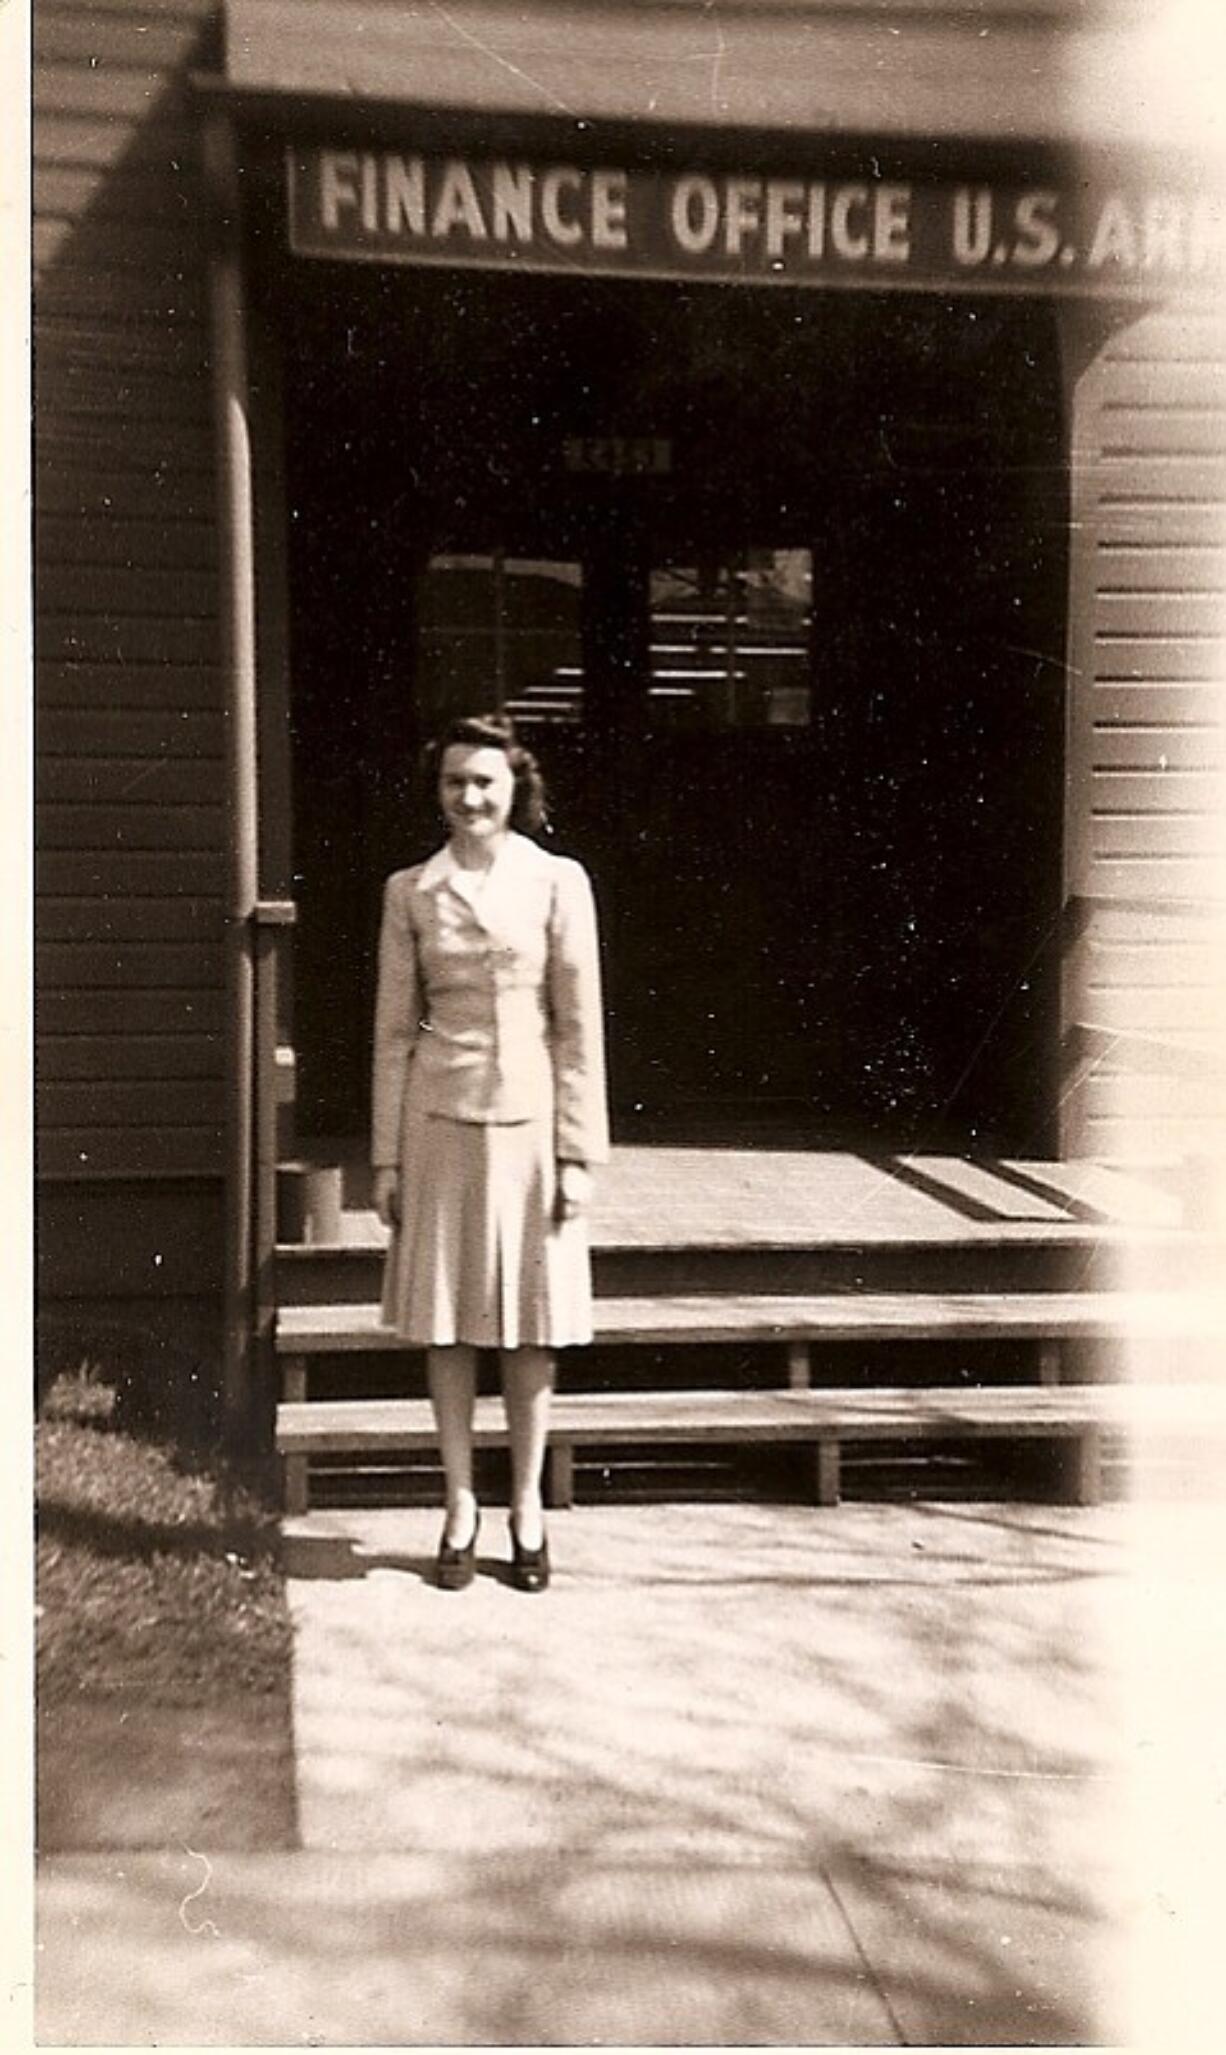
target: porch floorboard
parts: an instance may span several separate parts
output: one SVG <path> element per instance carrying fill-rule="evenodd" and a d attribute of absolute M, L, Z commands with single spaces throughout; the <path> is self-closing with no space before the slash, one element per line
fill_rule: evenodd
<path fill-rule="evenodd" d="M 1148 1175 L 1086 1160 L 971 1159 L 936 1155 L 868 1155 L 855 1152 L 633 1145 L 617 1147 L 598 1176 L 590 1233 L 593 1249 L 822 1248 L 883 1245 L 1102 1244 L 1136 1236 L 1185 1238 L 1177 1165 L 1158 1166 Z M 387 1239 L 368 1203 L 368 1176 L 355 1149 L 332 1154 L 345 1170 L 346 1196 L 339 1247 L 380 1246 Z"/>

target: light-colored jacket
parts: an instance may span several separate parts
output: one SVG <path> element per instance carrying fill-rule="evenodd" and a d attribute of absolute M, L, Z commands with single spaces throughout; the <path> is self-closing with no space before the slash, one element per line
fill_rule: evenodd
<path fill-rule="evenodd" d="M 391 875 L 385 887 L 375 1025 L 372 1116 L 372 1164 L 377 1168 L 399 1165 L 409 1079 L 416 1109 L 465 1121 L 497 1124 L 552 1117 L 557 1160 L 598 1164 L 608 1153 L 601 991 L 595 908 L 587 875 L 575 861 L 554 856 L 514 833 L 503 844 L 474 905 L 456 885 L 454 859 L 445 847 L 426 863 Z"/>

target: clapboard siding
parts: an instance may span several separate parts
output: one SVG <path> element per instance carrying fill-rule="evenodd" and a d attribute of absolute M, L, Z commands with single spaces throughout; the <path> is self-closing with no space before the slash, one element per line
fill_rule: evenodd
<path fill-rule="evenodd" d="M 116 517 L 79 510 L 76 514 L 43 513 L 36 522 L 35 543 L 42 566 L 78 566 L 83 559 L 96 568 L 123 565 L 132 569 L 217 570 L 217 542 L 214 522 L 179 518 L 170 526 L 150 517 Z"/>
<path fill-rule="evenodd" d="M 103 166 L 86 163 L 45 161 L 33 167 L 32 196 L 35 211 L 41 220 L 78 219 L 87 209 L 98 222 L 126 221 L 139 211 L 143 201 L 143 173 L 120 166 Z M 194 178 L 185 166 L 175 171 L 173 163 L 167 165 L 174 182 L 162 191 L 166 222 L 195 220 Z"/>
<path fill-rule="evenodd" d="M 54 407 L 62 421 L 78 424 L 112 416 L 118 406 L 143 423 L 207 424 L 210 417 L 208 384 L 201 369 L 172 363 L 156 369 L 130 365 L 116 357 L 104 365 L 90 365 L 53 347 L 40 353 L 39 396 L 43 407 Z"/>
<path fill-rule="evenodd" d="M 39 722 L 41 752 L 79 757 L 175 754 L 220 759 L 224 745 L 223 717 L 206 698 L 215 684 L 216 672 L 183 667 L 171 677 L 155 667 L 67 665 L 47 666 L 46 700 Z M 176 692 L 183 694 L 184 705 L 167 704 Z M 77 685 L 81 694 L 75 705 L 70 696 Z"/>
<path fill-rule="evenodd" d="M 1223 564 L 1220 540 L 1200 545 L 1190 541 L 1134 541 L 1120 542 L 1104 539 L 1099 542 L 1099 585 L 1101 592 L 1146 594 L 1156 589 L 1204 592 L 1222 596 Z"/>
<path fill-rule="evenodd" d="M 196 1034 L 209 1039 L 213 1047 L 224 1025 L 223 993 L 215 989 L 192 991 L 178 987 L 165 990 L 96 991 L 90 996 L 89 1029 L 95 1035 L 135 1035 Z M 51 1040 L 83 1033 L 81 1008 L 75 994 L 49 991 L 38 1001 L 38 1025 Z"/>
<path fill-rule="evenodd" d="M 191 155 L 184 157 L 181 126 L 170 125 L 170 149 L 167 145 L 167 125 L 171 109 L 159 110 L 159 120 L 133 129 L 131 124 L 97 116 L 64 111 L 45 105 L 37 111 L 35 172 L 44 165 L 76 166 L 105 170 L 116 168 L 129 177 L 152 167 L 162 174 L 168 165 L 178 178 Z"/>
<path fill-rule="evenodd" d="M 1178 515 L 1220 509 L 1222 501 L 1221 463 L 1185 458 L 1154 458 L 1145 465 L 1133 458 L 1102 462 L 1099 507 L 1103 520 L 1150 510 Z"/>
<path fill-rule="evenodd" d="M 63 1127 L 47 1117 L 38 1129 L 37 1168 L 41 1178 L 94 1180 L 149 1176 L 171 1179 L 214 1171 L 222 1146 L 222 1123 L 160 1127 L 151 1118 L 137 1127 Z"/>
<path fill-rule="evenodd" d="M 214 524 L 214 481 L 211 471 L 169 476 L 154 464 L 144 469 L 126 470 L 116 520 L 156 519 L 174 524 Z M 73 463 L 67 450 L 61 463 L 53 467 L 44 457 L 39 470 L 37 511 L 40 516 L 54 513 L 109 518 L 116 503 L 112 471 Z"/>
<path fill-rule="evenodd" d="M 33 13 L 32 42 L 36 62 L 46 67 L 48 77 L 56 64 L 66 64 L 70 70 L 83 64 L 104 75 L 133 71 L 160 79 L 192 60 L 199 33 L 200 6 L 168 9 L 165 0 L 145 0 L 145 4 L 107 10 L 96 7 L 58 4 L 58 0 L 38 0 Z"/>
<path fill-rule="evenodd" d="M 199 237 L 192 232 L 199 225 L 170 218 L 149 224 L 127 218 L 105 219 L 90 225 L 91 261 L 98 271 L 170 274 L 178 284 L 193 272 L 198 259 Z M 36 270 L 43 270 L 66 252 L 79 234 L 79 215 L 44 217 L 34 222 L 32 249 Z"/>
<path fill-rule="evenodd" d="M 97 419 L 91 416 L 53 413 L 38 421 L 36 447 L 41 467 L 52 471 L 103 471 L 123 482 L 130 473 L 159 475 L 172 483 L 185 476 L 192 481 L 213 476 L 206 421 L 194 419 L 194 393 L 186 385 L 183 417 L 167 423 L 130 419 L 121 409 L 113 417 Z M 167 513 L 173 513 L 173 496 L 167 491 Z M 122 508 L 123 494 L 112 494 Z M 39 406 L 43 395 L 35 390 Z"/>
<path fill-rule="evenodd" d="M 49 266 L 37 284 L 37 307 L 62 319 L 72 316 L 101 323 L 122 324 L 125 320 L 152 325 L 204 327 L 207 303 L 203 281 L 193 277 L 192 272 L 144 273 L 100 266 L 85 273 L 74 268 L 80 242 L 73 247 L 72 262 Z M 156 176 L 157 159 L 149 169 Z"/>
<path fill-rule="evenodd" d="M 110 1081 L 133 1080 L 196 1078 L 215 1083 L 220 1056 L 219 1039 L 195 1032 L 188 1034 L 153 1033 L 149 1034 L 61 1036 L 49 1044 L 40 1066 L 40 1081 L 45 1085 L 61 1082 L 87 1082 L 91 1088 Z"/>
<path fill-rule="evenodd" d="M 1166 307 L 1119 328 L 1078 381 L 1072 403 L 1073 527 L 1070 608 L 1070 802 L 1067 839 L 1069 891 L 1090 901 L 1089 925 L 1067 959 L 1066 1019 L 1102 1030 L 1090 1070 L 1067 1102 L 1067 1145 L 1093 1154 L 1165 1156 L 1226 1142 L 1226 1071 L 1218 1054 L 1226 1008 L 1226 746 L 1226 319 Z"/>
<path fill-rule="evenodd" d="M 217 583 L 214 571 L 144 569 L 138 562 L 82 564 L 79 559 L 76 565 L 60 563 L 53 565 L 56 606 L 76 616 L 100 616 L 117 619 L 148 618 L 158 623 L 177 618 L 212 622 L 216 634 L 217 606 Z"/>
<path fill-rule="evenodd" d="M 215 951 L 212 943 L 164 941 L 141 938 L 133 940 L 46 942 L 43 949 L 49 983 L 69 986 L 78 981 L 87 981 L 92 991 L 176 990 L 189 991 L 212 988 L 216 984 Z"/>
<path fill-rule="evenodd" d="M 44 804 L 40 810 L 37 843 L 39 850 L 106 854 L 114 850 L 152 853 L 186 851 L 214 852 L 225 835 L 222 809 L 216 805 L 152 803 L 136 800 L 106 807 L 85 802 L 59 802 Z"/>
<path fill-rule="evenodd" d="M 181 664 L 194 668 L 215 662 L 218 654 L 216 622 L 168 613 L 160 617 L 97 615 L 60 610 L 39 610 L 37 647 L 45 659 L 94 664 L 160 663 Z M 40 599 L 50 599 L 55 583 L 53 572 L 39 579 Z"/>
<path fill-rule="evenodd" d="M 189 327 L 178 326 L 166 329 L 159 324 L 137 321 L 130 312 L 110 325 L 61 314 L 52 314 L 40 307 L 39 326 L 39 370 L 45 376 L 49 366 L 67 368 L 78 366 L 96 376 L 105 375 L 119 365 L 125 372 L 151 371 L 161 376 L 202 378 L 208 371 L 202 359 L 199 339 Z M 132 184 L 144 184 L 147 175 L 142 173 Z"/>
<path fill-rule="evenodd" d="M 1139 501 L 1124 514 L 1104 504 L 1100 517 L 1097 546 L 1104 556 L 1152 547 L 1171 550 L 1204 546 L 1220 550 L 1226 543 L 1226 504 L 1218 500 L 1177 500 L 1156 506 Z"/>
<path fill-rule="evenodd" d="M 33 77 L 32 105 L 36 123 L 41 112 L 137 125 L 152 115 L 166 116 L 168 98 L 172 104 L 183 101 L 183 94 L 172 75 L 158 65 L 123 63 L 91 65 L 87 55 L 71 61 L 36 60 Z M 193 39 L 185 38 L 185 52 L 190 51 Z"/>
<path fill-rule="evenodd" d="M 47 941 L 95 942 L 105 939 L 128 941 L 207 941 L 212 948 L 220 945 L 223 933 L 221 901 L 195 897 L 184 900 L 168 894 L 142 899 L 111 899 L 100 907 L 73 896 L 57 897 L 45 892 L 40 897 L 36 910 L 37 934 Z"/>
<path fill-rule="evenodd" d="M 39 803 L 93 804 L 126 803 L 138 798 L 144 803 L 207 806 L 215 805 L 216 764 L 186 756 L 80 758 L 42 754 L 36 773 L 36 798 Z"/>
<path fill-rule="evenodd" d="M 199 850 L 154 852 L 129 848 L 121 851 L 55 850 L 40 854 L 37 865 L 40 889 L 56 896 L 78 895 L 103 900 L 117 894 L 158 900 L 168 893 L 199 894 L 220 898 L 224 888 L 225 862 L 221 852 Z"/>
<path fill-rule="evenodd" d="M 135 1081 L 90 1080 L 87 1084 L 61 1081 L 39 1085 L 36 1096 L 38 1111 L 60 1126 L 118 1128 L 157 1122 L 162 1129 L 220 1123 L 222 1116 L 221 1087 L 215 1079 L 143 1079 Z"/>
<path fill-rule="evenodd" d="M 1211 722 L 1200 724 L 1192 720 L 1175 731 L 1167 725 L 1129 725 L 1124 722 L 1099 727 L 1095 741 L 1095 776 L 1106 778 L 1114 772 L 1167 776 L 1214 769 L 1218 746 L 1216 731 Z"/>
<path fill-rule="evenodd" d="M 1145 1154 L 1167 1156 L 1176 1153 L 1168 1140 L 1160 1136 L 1159 1130 L 1170 1119 L 1170 1080 L 1135 1072 L 1128 1068 L 1114 1072 L 1107 1063 L 1086 1082 L 1086 1117 L 1101 1135 L 1124 1126 L 1119 1115 L 1120 1096 L 1126 1091 L 1129 1114 L 1128 1126 L 1135 1132 L 1139 1125 L 1149 1130 L 1151 1140 Z M 1218 1123 L 1222 1113 L 1222 1088 L 1220 1082 L 1208 1076 L 1181 1079 L 1179 1096 L 1181 1134 L 1186 1134 L 1191 1123 Z M 1121 1152 L 1116 1141 L 1106 1153 L 1117 1155 Z"/>
<path fill-rule="evenodd" d="M 1108 459 L 1121 459 L 1150 454 L 1166 459 L 1182 457 L 1200 458 L 1208 453 L 1226 450 L 1226 410 L 1219 406 L 1180 408 L 1155 405 L 1151 408 L 1123 407 L 1103 410 L 1103 455 Z"/>
<path fill-rule="evenodd" d="M 36 600 L 40 1166 L 54 1177 L 216 1173 L 220 1166 L 223 998 L 224 758 L 203 199 L 189 73 L 216 66 L 221 37 L 217 0 L 38 0 L 33 26 L 37 585 Z"/>

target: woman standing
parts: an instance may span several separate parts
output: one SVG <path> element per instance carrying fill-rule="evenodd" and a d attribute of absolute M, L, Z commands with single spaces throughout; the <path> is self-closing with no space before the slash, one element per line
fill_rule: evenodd
<path fill-rule="evenodd" d="M 375 1029 L 372 1134 L 375 1206 L 393 1235 L 385 1275 L 383 1319 L 411 1345 L 424 1346 L 446 1481 L 447 1513 L 437 1560 L 438 1584 L 453 1591 L 472 1582 L 479 1514 L 473 1487 L 472 1428 L 478 1347 L 498 1348 L 511 1456 L 510 1532 L 514 1581 L 522 1590 L 543 1591 L 550 1577 L 541 1492 L 555 1349 L 591 1340 L 591 1287 L 586 1225 L 593 1165 L 606 1160 L 608 1145 L 597 930 L 590 884 L 578 863 L 548 854 L 527 837 L 543 821 L 542 788 L 537 765 L 501 714 L 453 721 L 430 751 L 448 840 L 427 863 L 393 874 L 385 888 Z"/>

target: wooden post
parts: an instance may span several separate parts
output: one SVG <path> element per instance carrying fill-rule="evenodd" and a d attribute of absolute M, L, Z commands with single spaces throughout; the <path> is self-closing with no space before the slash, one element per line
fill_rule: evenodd
<path fill-rule="evenodd" d="M 1100 1504 L 1102 1493 L 1101 1462 L 1101 1435 L 1097 1426 L 1091 1425 L 1084 1427 L 1074 1441 L 1072 1452 L 1072 1500 L 1078 1506 L 1093 1506 Z"/>
<path fill-rule="evenodd" d="M 787 1363 L 788 1385 L 790 1389 L 809 1389 L 811 1382 L 811 1357 L 810 1346 L 807 1341 L 794 1339 L 787 1343 Z"/>
<path fill-rule="evenodd" d="M 819 1505 L 825 1507 L 834 1507 L 840 1503 L 840 1449 L 837 1436 L 827 1435 L 818 1440 L 814 1453 L 816 1500 Z"/>
<path fill-rule="evenodd" d="M 305 1455 L 295 1454 L 284 1458 L 284 1505 L 286 1514 L 292 1517 L 305 1514 L 309 1507 L 309 1472 L 308 1459 Z M 307 1357 L 298 1355 L 285 1358 L 282 1375 L 282 1397 L 286 1404 L 304 1404 L 308 1396 Z"/>
<path fill-rule="evenodd" d="M 275 1251 L 277 1236 L 277 1168 L 279 1149 L 279 1123 L 277 1058 L 279 1003 L 278 988 L 283 941 L 295 918 L 295 908 L 290 901 L 260 901 L 256 907 L 255 1077 L 256 1143 L 254 1259 L 254 1338 L 255 1362 L 263 1391 L 271 1389 L 276 1304 Z"/>
<path fill-rule="evenodd" d="M 547 1463 L 547 1494 L 550 1507 L 556 1509 L 570 1509 L 574 1502 L 574 1444 L 566 1440 L 556 1440 L 549 1443 Z"/>
<path fill-rule="evenodd" d="M 309 1509 L 309 1477 L 307 1456 L 296 1454 L 284 1458 L 284 1511 L 289 1518 L 303 1516 Z"/>
<path fill-rule="evenodd" d="M 1041 1386 L 1054 1387 L 1061 1383 L 1061 1370 L 1062 1354 L 1060 1342 L 1053 1338 L 1046 1338 L 1040 1341 L 1038 1348 L 1038 1380 Z"/>

